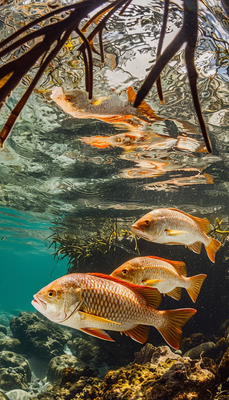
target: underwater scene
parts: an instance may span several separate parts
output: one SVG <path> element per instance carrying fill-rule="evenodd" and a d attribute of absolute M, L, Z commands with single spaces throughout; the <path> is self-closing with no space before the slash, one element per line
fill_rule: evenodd
<path fill-rule="evenodd" d="M 80 1 L 0 0 L 0 243 L 0 400 L 119 400 L 197 400 L 229 400 L 229 61 L 229 8 L 227 0 L 163 0 L 86 0 Z"/>

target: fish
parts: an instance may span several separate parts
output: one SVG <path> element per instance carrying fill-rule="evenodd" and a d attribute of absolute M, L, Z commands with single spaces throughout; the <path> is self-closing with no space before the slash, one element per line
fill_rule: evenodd
<path fill-rule="evenodd" d="M 147 133 L 135 130 L 124 132 L 116 135 L 104 136 L 97 135 L 90 137 L 83 137 L 79 140 L 93 147 L 101 148 L 116 147 L 120 147 L 127 150 L 130 150 L 141 147 L 147 147 L 147 144 L 151 138 Z"/>
<path fill-rule="evenodd" d="M 137 285 L 143 285 L 155 287 L 161 293 L 166 294 L 179 301 L 181 297 L 181 288 L 185 288 L 193 302 L 195 303 L 203 283 L 207 276 L 205 273 L 190 277 L 186 277 L 186 266 L 184 262 L 180 261 L 174 261 L 152 256 L 143 256 L 134 258 L 126 262 L 113 271 L 110 275 Z"/>
<path fill-rule="evenodd" d="M 127 99 L 122 99 L 117 93 L 113 93 L 111 96 L 95 97 L 91 100 L 89 100 L 87 91 L 76 89 L 72 91 L 67 91 L 60 87 L 54 87 L 50 97 L 61 109 L 75 118 L 84 119 L 91 118 L 101 120 L 105 122 L 118 124 L 123 123 L 129 126 L 139 126 L 139 120 L 147 121 L 148 122 L 152 120 L 163 120 L 159 117 L 156 114 L 147 103 L 143 101 L 136 109 L 132 104 L 137 96 L 132 87 L 127 88 Z M 132 119 L 137 116 L 136 120 Z"/>
<path fill-rule="evenodd" d="M 149 332 L 149 326 L 154 326 L 161 334 L 170 346 L 177 349 L 179 346 L 182 334 L 182 327 L 197 311 L 191 308 L 168 310 L 161 311 L 156 309 L 160 306 L 161 295 L 156 288 L 135 285 L 121 280 L 112 276 L 99 273 L 74 273 L 63 276 L 52 282 L 39 291 L 34 297 L 32 304 L 37 310 L 50 320 L 56 323 L 78 329 L 88 334 L 104 340 L 114 341 L 105 330 L 117 331 L 130 337 L 140 343 L 146 343 Z"/>
<path fill-rule="evenodd" d="M 156 209 L 148 213 L 132 225 L 132 232 L 138 236 L 152 242 L 171 245 L 184 245 L 194 252 L 200 255 L 202 244 L 204 244 L 207 254 L 210 260 L 215 264 L 215 254 L 222 244 L 219 241 L 213 238 L 208 237 L 207 234 L 211 229 L 210 224 L 208 220 L 195 217 L 184 212 L 178 209 L 170 208 L 159 208 L 161 209 Z"/>

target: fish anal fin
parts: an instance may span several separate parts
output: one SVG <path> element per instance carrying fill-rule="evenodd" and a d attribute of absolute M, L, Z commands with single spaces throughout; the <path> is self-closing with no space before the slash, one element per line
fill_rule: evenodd
<path fill-rule="evenodd" d="M 187 246 L 189 249 L 198 254 L 200 254 L 202 245 L 203 244 L 199 241 L 196 242 L 192 244 Z"/>
<path fill-rule="evenodd" d="M 149 326 L 143 325 L 137 325 L 137 326 L 129 330 L 120 332 L 121 334 L 123 333 L 128 336 L 132 338 L 134 340 L 142 344 L 146 342 L 148 338 L 149 332 Z"/>
<path fill-rule="evenodd" d="M 147 305 L 155 309 L 159 307 L 161 300 L 161 295 L 157 289 L 152 287 L 137 285 L 122 280 L 113 276 L 100 273 L 89 273 L 89 275 L 91 275 L 112 281 L 120 284 L 123 286 L 125 286 L 130 289 L 136 293 L 140 294 L 145 300 Z"/>
<path fill-rule="evenodd" d="M 110 337 L 107 333 L 99 329 L 93 328 L 80 328 L 80 330 L 92 336 L 94 336 L 104 340 L 110 341 L 114 342 L 115 340 Z"/>
<path fill-rule="evenodd" d="M 203 232 L 207 234 L 211 229 L 209 221 L 207 219 L 203 219 L 196 217 L 193 216 L 178 209 L 170 208 L 169 209 L 173 211 L 179 212 L 187 216 L 196 222 L 199 226 Z"/>
<path fill-rule="evenodd" d="M 89 322 L 98 322 L 110 324 L 120 325 L 122 324 L 114 321 L 112 321 L 107 319 L 99 316 L 87 313 L 83 311 L 78 311 L 78 312 L 81 316 L 81 318 Z"/>
<path fill-rule="evenodd" d="M 181 294 L 182 292 L 180 287 L 177 287 L 175 288 L 171 291 L 167 293 L 166 294 L 171 297 L 174 298 L 174 299 L 179 301 L 181 297 Z"/>
<path fill-rule="evenodd" d="M 201 288 L 204 281 L 207 276 L 206 274 L 200 274 L 189 278 L 187 278 L 189 283 L 189 288 L 186 289 L 189 295 L 193 302 L 196 302 L 196 300 L 199 294 Z"/>
<path fill-rule="evenodd" d="M 221 243 L 218 240 L 211 238 L 211 241 L 209 245 L 207 247 L 206 245 L 206 250 L 209 258 L 214 264 L 215 262 L 215 254 L 217 250 L 221 247 Z"/>
<path fill-rule="evenodd" d="M 179 309 L 175 310 L 172 310 L 158 311 L 163 317 L 163 322 L 160 327 L 157 327 L 157 328 L 161 334 L 170 346 L 176 349 L 179 349 L 181 337 L 182 335 L 182 328 L 189 319 L 196 313 L 196 309 Z"/>

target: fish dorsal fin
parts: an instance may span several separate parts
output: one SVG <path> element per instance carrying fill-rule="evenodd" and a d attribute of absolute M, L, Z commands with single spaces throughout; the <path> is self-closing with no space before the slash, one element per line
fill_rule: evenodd
<path fill-rule="evenodd" d="M 174 299 L 179 301 L 181 297 L 181 288 L 179 287 L 177 287 L 171 291 L 167 293 L 166 294 L 171 297 L 174 298 Z"/>
<path fill-rule="evenodd" d="M 196 217 L 195 217 L 184 212 L 180 210 L 172 208 L 170 208 L 168 209 L 174 211 L 179 212 L 187 216 L 196 222 L 199 226 L 203 232 L 207 234 L 211 229 L 209 221 L 207 219 L 203 219 Z"/>
<path fill-rule="evenodd" d="M 186 268 L 186 264 L 182 261 L 175 261 L 162 258 L 154 256 L 147 256 L 147 258 L 152 258 L 158 260 L 160 260 L 167 263 L 172 265 L 176 270 L 179 275 L 181 275 L 186 276 L 187 274 Z"/>
<path fill-rule="evenodd" d="M 110 337 L 107 333 L 99 329 L 93 328 L 80 328 L 80 330 L 92 336 L 94 336 L 104 340 L 110 341 L 114 342 L 115 340 Z"/>
<path fill-rule="evenodd" d="M 122 334 L 124 333 L 125 335 L 130 337 L 134 340 L 142 344 L 146 342 L 148 338 L 149 332 L 149 326 L 143 325 L 137 325 L 137 326 L 129 330 L 120 332 Z"/>
<path fill-rule="evenodd" d="M 120 325 L 122 324 L 114 321 L 112 321 L 107 319 L 99 316 L 87 313 L 83 311 L 78 311 L 82 318 L 83 319 L 89 322 L 99 322 L 111 324 Z"/>
<path fill-rule="evenodd" d="M 152 287 L 137 285 L 122 280 L 113 276 L 100 273 L 90 273 L 87 275 L 91 275 L 97 277 L 115 282 L 130 289 L 136 293 L 140 294 L 145 300 L 146 301 L 146 305 L 156 309 L 159 307 L 161 300 L 161 295 L 157 289 Z"/>
<path fill-rule="evenodd" d="M 184 262 L 180 261 L 169 261 L 169 262 L 176 270 L 179 275 L 185 276 L 187 275 L 186 264 Z"/>
<path fill-rule="evenodd" d="M 141 114 L 149 118 L 155 118 L 159 119 L 159 118 L 150 106 L 143 100 L 139 106 L 137 108 L 138 112 L 139 110 Z M 136 98 L 136 94 L 132 87 L 130 85 L 127 90 L 128 101 L 130 102 L 134 102 Z"/>
<path fill-rule="evenodd" d="M 203 244 L 199 241 L 196 242 L 188 246 L 187 247 L 194 252 L 198 254 L 200 254 L 202 245 Z"/>

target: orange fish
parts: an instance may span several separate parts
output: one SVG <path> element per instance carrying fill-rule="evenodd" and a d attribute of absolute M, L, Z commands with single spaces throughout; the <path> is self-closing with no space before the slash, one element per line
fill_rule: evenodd
<path fill-rule="evenodd" d="M 132 131 L 124 132 L 116 135 L 106 136 L 100 136 L 98 135 L 90 137 L 82 137 L 80 140 L 87 144 L 88 144 L 94 147 L 101 148 L 106 148 L 110 146 L 115 147 L 120 147 L 125 149 L 130 150 L 141 147 L 146 147 L 149 140 L 151 140 L 150 136 L 145 132 L 130 130 Z"/>
<path fill-rule="evenodd" d="M 202 274 L 191 277 L 186 277 L 186 267 L 184 262 L 167 260 L 162 258 L 150 256 L 143 257 L 136 257 L 126 262 L 112 272 L 111 276 L 116 277 L 128 282 L 138 285 L 154 286 L 160 293 L 164 293 L 172 297 L 177 300 L 180 300 L 181 296 L 181 288 L 185 288 L 187 291 L 193 302 L 195 302 L 199 294 L 202 285 L 207 275 Z"/>
<path fill-rule="evenodd" d="M 155 119 L 159 120 L 163 119 L 157 116 L 147 103 L 143 101 L 137 109 L 130 104 L 135 101 L 136 95 L 132 87 L 127 88 L 127 100 L 123 100 L 118 94 L 114 93 L 111 96 L 96 98 L 89 100 L 87 92 L 77 89 L 73 91 L 65 91 L 60 87 L 56 87 L 52 90 L 51 99 L 53 100 L 67 113 L 76 118 L 85 119 L 92 118 L 101 120 L 110 123 L 125 123 L 129 125 L 139 125 L 139 118 L 144 121 L 155 120 Z M 137 122 L 133 120 L 133 117 L 137 117 Z"/>
<path fill-rule="evenodd" d="M 180 210 L 171 208 L 161 208 L 150 212 L 145 215 L 132 226 L 132 230 L 136 235 L 145 239 L 145 240 L 157 243 L 173 245 L 172 244 L 186 245 L 191 250 L 199 254 L 201 250 L 202 243 L 204 244 L 209 258 L 212 262 L 215 262 L 215 253 L 220 248 L 221 244 L 218 240 L 208 237 L 207 234 L 210 230 L 210 224 L 208 220 L 198 218 L 190 215 Z"/>
<path fill-rule="evenodd" d="M 114 341 L 103 329 L 117 331 L 131 337 L 138 342 L 143 343 L 147 341 L 149 330 L 148 325 L 154 326 L 162 335 L 169 345 L 178 349 L 181 338 L 183 325 L 196 313 L 196 309 L 181 309 L 165 311 L 160 311 L 156 310 L 160 304 L 161 296 L 157 289 L 148 287 L 134 285 L 104 274 L 90 274 L 76 273 L 64 276 L 54 281 L 42 289 L 35 295 L 32 303 L 35 308 L 49 319 L 54 322 L 80 330 L 88 334 L 107 340 Z"/>

